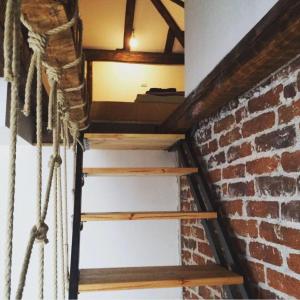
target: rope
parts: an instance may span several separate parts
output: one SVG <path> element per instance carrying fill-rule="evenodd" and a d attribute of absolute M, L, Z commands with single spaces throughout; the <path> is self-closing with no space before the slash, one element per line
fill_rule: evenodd
<path fill-rule="evenodd" d="M 20 0 L 12 1 L 14 0 L 7 0 L 6 9 L 4 43 L 4 54 L 5 64 L 4 71 L 6 80 L 11 81 L 11 97 L 10 120 L 10 126 L 9 165 L 8 176 L 9 180 L 8 187 L 7 226 L 6 231 L 5 255 L 4 277 L 4 295 L 5 299 L 10 299 L 11 291 L 11 279 L 13 236 L 14 207 L 15 199 L 15 187 L 16 165 L 16 154 L 17 132 L 17 119 L 19 95 L 19 69 L 20 65 L 19 48 L 19 41 L 20 25 L 18 21 L 20 13 Z"/>
<path fill-rule="evenodd" d="M 48 227 L 45 221 L 48 210 L 52 185 L 54 179 L 54 213 L 55 223 L 54 230 L 53 255 L 55 272 L 53 277 L 55 298 L 57 298 L 58 278 L 57 250 L 58 234 L 57 228 L 59 223 L 60 250 L 62 263 L 61 270 L 63 282 L 61 292 L 63 298 L 68 287 L 68 259 L 67 198 L 67 180 L 66 147 L 69 143 L 69 135 L 73 136 L 73 147 L 76 143 L 80 131 L 86 128 L 79 128 L 79 124 L 86 121 L 87 117 L 74 124 L 70 119 L 69 110 L 84 107 L 85 103 L 69 106 L 65 98 L 65 93 L 79 91 L 85 87 L 84 82 L 77 86 L 63 89 L 59 85 L 63 71 L 83 64 L 81 52 L 75 60 L 59 67 L 50 66 L 43 60 L 49 37 L 71 28 L 78 20 L 78 11 L 77 2 L 74 15 L 67 23 L 42 33 L 34 32 L 33 28 L 20 13 L 20 0 L 7 0 L 5 23 L 4 46 L 4 74 L 6 79 L 11 82 L 11 111 L 10 116 L 11 138 L 10 147 L 9 180 L 8 215 L 5 270 L 5 280 L 4 293 L 6 299 L 10 299 L 11 289 L 12 246 L 13 232 L 13 223 L 15 184 L 17 119 L 19 92 L 19 46 L 20 20 L 28 30 L 28 44 L 33 51 L 26 80 L 23 112 L 27 117 L 31 112 L 31 94 L 34 74 L 36 68 L 36 94 L 37 98 L 36 105 L 37 170 L 36 213 L 35 224 L 30 231 L 17 289 L 16 299 L 22 298 L 33 247 L 35 240 L 39 245 L 39 266 L 38 295 L 41 300 L 44 296 L 44 246 L 48 241 L 47 237 Z M 45 67 L 50 87 L 48 114 L 48 129 L 53 130 L 53 154 L 50 160 L 49 171 L 44 201 L 42 206 L 42 70 L 42 66 Z M 62 185 L 60 148 L 60 137 L 64 142 L 64 196 L 63 198 Z M 80 48 L 82 38 L 80 33 Z"/>

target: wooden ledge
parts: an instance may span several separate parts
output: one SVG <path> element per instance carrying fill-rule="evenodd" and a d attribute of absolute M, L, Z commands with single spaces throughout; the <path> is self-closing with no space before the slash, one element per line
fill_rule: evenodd
<path fill-rule="evenodd" d="M 167 150 L 174 144 L 178 141 L 186 137 L 182 134 L 128 134 L 106 133 L 86 133 L 84 136 L 87 140 L 90 149 L 106 149 L 129 150 L 137 150 L 135 149 L 144 150 Z"/>
<path fill-rule="evenodd" d="M 83 168 L 83 173 L 89 176 L 182 176 L 191 174 L 199 172 L 197 168 L 175 168 L 155 167 L 148 168 Z"/>
<path fill-rule="evenodd" d="M 217 219 L 217 212 L 191 212 L 169 211 L 170 212 L 164 211 L 154 211 L 152 212 L 115 212 L 99 213 L 95 212 L 89 213 L 81 213 L 81 221 L 105 221 L 138 220 L 164 220 L 179 219 L 183 220 L 192 219 Z"/>
<path fill-rule="evenodd" d="M 217 265 L 211 264 L 213 265 L 199 266 L 172 266 L 150 267 L 113 268 L 91 269 L 84 269 L 80 270 L 79 290 L 82 292 L 87 291 L 97 291 L 120 290 L 156 288 L 185 287 L 213 285 L 226 285 L 243 284 L 243 277 Z"/>

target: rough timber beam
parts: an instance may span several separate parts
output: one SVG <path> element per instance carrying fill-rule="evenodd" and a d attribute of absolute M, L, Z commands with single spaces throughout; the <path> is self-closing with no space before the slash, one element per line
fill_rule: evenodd
<path fill-rule="evenodd" d="M 120 50 L 111 50 L 89 49 L 84 49 L 85 57 L 86 61 L 107 61 L 122 62 L 131 63 L 154 64 L 160 64 L 175 65 L 179 65 L 184 64 L 184 54 L 174 53 L 170 54 L 149 52 L 124 51 Z"/>
<path fill-rule="evenodd" d="M 272 73 L 292 59 L 299 55 L 300 51 L 300 1 L 288 0 L 283 1 L 278 1 L 274 6 L 236 46 L 211 72 L 173 113 L 168 118 L 161 127 L 162 131 L 170 131 L 187 130 L 200 119 L 208 116 L 227 103 L 249 90 Z"/>
<path fill-rule="evenodd" d="M 164 52 L 167 53 L 172 53 L 173 48 L 175 40 L 175 36 L 172 30 L 169 28 L 166 41 Z"/>
<path fill-rule="evenodd" d="M 134 21 L 134 14 L 135 10 L 136 0 L 127 0 L 126 5 L 125 21 L 124 30 L 124 34 L 123 49 L 129 51 L 130 49 L 130 39 L 132 34 Z"/>
<path fill-rule="evenodd" d="M 22 0 L 22 7 L 21 7 L 24 17 L 31 25 L 36 32 L 43 32 L 68 22 L 68 16 L 72 14 L 68 10 L 67 12 L 63 1 L 49 0 Z M 71 62 L 77 58 L 78 52 L 77 46 L 74 41 L 72 29 L 70 29 L 54 35 L 49 38 L 45 59 L 49 65 L 59 67 Z M 78 86 L 83 82 L 80 74 L 81 66 L 80 64 L 77 66 L 64 70 L 61 82 L 60 87 L 64 89 Z M 83 88 L 82 90 L 66 93 L 66 98 L 70 105 L 78 105 L 86 101 L 83 96 Z M 86 115 L 85 107 L 73 109 L 70 112 L 70 117 L 72 121 L 77 122 L 83 119 Z M 86 126 L 85 122 L 81 122 L 80 125 L 81 128 Z M 47 79 L 44 78 L 44 83 L 47 87 Z"/>
<path fill-rule="evenodd" d="M 184 7 L 184 2 L 181 0 L 171 0 L 172 2 L 182 7 L 183 9 Z"/>
<path fill-rule="evenodd" d="M 184 33 L 180 28 L 172 16 L 164 5 L 161 0 L 151 0 L 151 1 L 155 7 L 162 17 L 166 22 L 173 32 L 175 36 L 183 47 L 184 47 Z"/>

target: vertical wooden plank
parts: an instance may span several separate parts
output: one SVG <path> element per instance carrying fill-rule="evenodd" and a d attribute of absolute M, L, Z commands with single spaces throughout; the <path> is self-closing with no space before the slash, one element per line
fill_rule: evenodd
<path fill-rule="evenodd" d="M 172 53 L 173 48 L 175 40 L 175 36 L 172 30 L 170 29 L 172 28 L 169 28 L 166 41 L 164 52 L 168 54 L 171 53 Z"/>
<path fill-rule="evenodd" d="M 88 101 L 91 105 L 93 98 L 93 62 L 91 61 L 87 61 L 87 85 Z"/>
<path fill-rule="evenodd" d="M 134 14 L 135 10 L 136 0 L 127 0 L 126 5 L 125 21 L 124 28 L 124 32 L 123 49 L 127 51 L 130 51 L 130 39 L 132 34 L 134 19 Z"/>

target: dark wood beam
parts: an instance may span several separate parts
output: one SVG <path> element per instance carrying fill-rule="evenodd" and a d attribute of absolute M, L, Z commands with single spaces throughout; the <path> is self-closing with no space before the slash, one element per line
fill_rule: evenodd
<path fill-rule="evenodd" d="M 166 41 L 164 52 L 167 53 L 172 53 L 173 48 L 175 40 L 175 36 L 172 30 L 169 28 Z"/>
<path fill-rule="evenodd" d="M 181 0 L 171 0 L 172 2 L 184 8 L 184 2 Z"/>
<path fill-rule="evenodd" d="M 121 62 L 130 63 L 153 64 L 179 65 L 184 64 L 184 54 L 166 54 L 162 53 L 142 52 L 125 51 L 115 50 L 110 50 L 88 49 L 84 49 L 85 57 L 86 61 L 106 61 Z"/>
<path fill-rule="evenodd" d="M 162 0 L 151 0 L 153 4 L 157 10 L 166 22 L 173 32 L 175 36 L 183 47 L 184 47 L 184 33 L 180 28 L 172 16 L 164 5 L 161 1 Z"/>
<path fill-rule="evenodd" d="M 278 1 L 275 5 L 261 20 L 211 72 L 186 99 L 164 123 L 161 127 L 161 130 L 172 130 L 176 131 L 180 128 L 188 129 L 200 119 L 208 116 L 230 101 L 237 98 L 294 58 L 300 53 L 300 1 L 288 0 L 283 1 Z"/>
<path fill-rule="evenodd" d="M 93 62 L 91 61 L 87 61 L 86 76 L 87 89 L 88 101 L 91 106 L 93 99 Z"/>
<path fill-rule="evenodd" d="M 130 40 L 132 33 L 133 30 L 134 16 L 136 1 L 137 0 L 127 0 L 126 4 L 125 23 L 124 28 L 124 32 L 123 49 L 129 51 L 130 49 Z"/>

